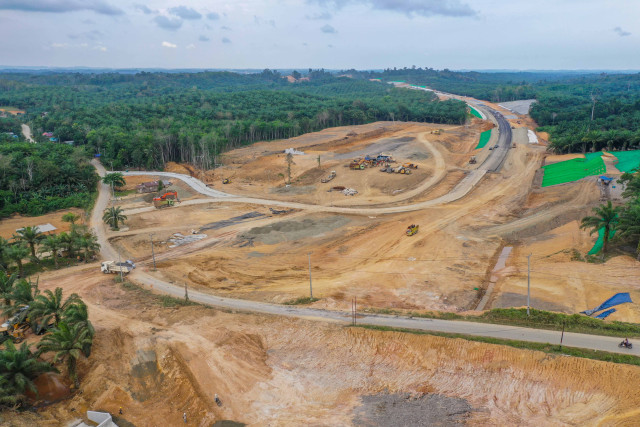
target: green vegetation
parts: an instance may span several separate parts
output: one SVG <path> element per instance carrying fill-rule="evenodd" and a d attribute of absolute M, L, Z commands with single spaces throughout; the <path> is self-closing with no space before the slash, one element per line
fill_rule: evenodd
<path fill-rule="evenodd" d="M 319 301 L 319 298 L 303 297 L 301 297 L 296 299 L 284 302 L 283 304 L 286 305 L 303 305 L 310 304 L 314 302 Z"/>
<path fill-rule="evenodd" d="M 357 325 L 361 328 L 389 332 L 395 332 L 408 333 L 420 335 L 430 335 L 448 338 L 454 338 L 499 345 L 504 345 L 520 349 L 524 349 L 538 351 L 554 355 L 579 357 L 614 363 L 619 363 L 633 365 L 640 365 L 640 357 L 631 355 L 584 349 L 557 345 L 530 342 L 469 335 L 416 330 L 403 328 L 394 328 L 381 326 L 367 325 Z"/>
<path fill-rule="evenodd" d="M 389 309 L 375 309 L 369 308 L 362 311 L 391 315 L 402 315 L 419 318 L 431 318 L 447 320 L 458 320 L 497 324 L 521 326 L 539 329 L 562 330 L 564 324 L 565 331 L 598 335 L 625 337 L 640 337 L 640 324 L 620 322 L 616 321 L 611 322 L 593 318 L 579 314 L 567 314 L 534 309 L 530 309 L 530 313 L 528 317 L 525 309 L 516 308 L 500 309 L 492 309 L 479 316 L 469 315 L 461 315 L 449 312 L 426 312 L 404 311 Z"/>
<path fill-rule="evenodd" d="M 588 176 L 592 176 L 602 174 L 606 172 L 606 167 L 601 157 L 597 156 L 590 159 L 574 159 L 543 166 L 544 172 L 542 187 L 550 186 L 578 180 Z"/>
<path fill-rule="evenodd" d="M 138 167 L 161 170 L 167 161 L 189 162 L 200 167 L 211 168 L 216 162 L 215 157 L 226 150 L 258 141 L 286 138 L 334 126 L 360 124 L 381 120 L 421 121 L 458 124 L 465 122 L 467 115 L 465 103 L 454 100 L 440 102 L 433 93 L 393 88 L 387 85 L 362 80 L 339 78 L 322 71 L 309 71 L 309 82 L 289 83 L 276 72 L 267 70 L 256 74 L 238 74 L 223 72 L 177 73 L 100 74 L 96 75 L 66 73 L 45 75 L 41 74 L 3 73 L 0 77 L 0 103 L 10 103 L 25 109 L 37 139 L 43 140 L 42 133 L 50 130 L 60 141 L 73 140 L 76 144 L 87 146 L 115 168 Z"/>
<path fill-rule="evenodd" d="M 580 228 L 585 229 L 591 229 L 590 234 L 593 234 L 597 232 L 601 229 L 603 230 L 602 249 L 603 254 L 606 254 L 609 241 L 618 221 L 618 215 L 621 207 L 613 207 L 611 201 L 608 201 L 606 205 L 600 205 L 599 207 L 593 208 L 594 216 L 588 216 L 583 218 L 581 223 Z"/>
<path fill-rule="evenodd" d="M 43 294 L 39 291 L 38 284 L 22 279 L 16 280 L 15 276 L 10 276 L 8 280 L 0 279 L 0 287 L 3 313 L 10 318 L 8 333 L 0 336 L 0 342 L 4 342 L 4 348 L 0 352 L 0 407 L 18 407 L 25 406 L 27 402 L 25 392 L 38 393 L 33 382 L 40 374 L 57 370 L 54 365 L 59 362 L 65 363 L 67 373 L 76 386 L 79 386 L 76 369 L 78 360 L 89 356 L 95 332 L 88 318 L 87 308 L 83 301 L 74 293 L 64 301 L 62 288 L 58 288 L 53 292 L 46 290 Z M 17 349 L 14 343 L 23 339 L 25 331 L 30 328 L 35 332 L 50 331 L 36 346 L 38 351 L 31 352 L 31 345 L 24 343 Z M 41 359 L 41 354 L 53 352 L 53 364 Z"/>
<path fill-rule="evenodd" d="M 481 133 L 478 145 L 475 148 L 477 149 L 484 148 L 490 139 L 491 137 L 492 131 L 491 129 Z"/>
<path fill-rule="evenodd" d="M 119 207 L 111 207 L 104 210 L 103 216 L 103 220 L 106 224 L 110 225 L 112 229 L 117 230 L 119 229 L 118 225 L 120 223 L 124 224 L 124 222 L 127 218 L 127 216 L 123 214 L 123 208 Z"/>
<path fill-rule="evenodd" d="M 0 237 L 0 274 L 10 274 L 17 273 L 21 278 L 52 267 L 57 269 L 61 265 L 66 266 L 76 263 L 81 256 L 86 263 L 99 252 L 100 248 L 95 235 L 86 225 L 74 223 L 79 217 L 71 212 L 62 216 L 71 222 L 71 231 L 66 233 L 43 235 L 34 227 L 25 227 L 15 234 L 12 242 Z M 38 255 L 46 257 L 41 260 Z"/>
<path fill-rule="evenodd" d="M 75 148 L 65 145 L 54 144 L 0 143 L 0 218 L 8 217 L 14 213 L 37 216 L 51 211 L 73 207 L 86 207 L 91 203 L 98 177 L 88 160 L 87 152 L 82 148 Z"/>
<path fill-rule="evenodd" d="M 102 179 L 102 183 L 112 186 L 116 189 L 118 189 L 126 185 L 126 181 L 122 173 L 116 172 L 112 173 L 107 173 Z"/>

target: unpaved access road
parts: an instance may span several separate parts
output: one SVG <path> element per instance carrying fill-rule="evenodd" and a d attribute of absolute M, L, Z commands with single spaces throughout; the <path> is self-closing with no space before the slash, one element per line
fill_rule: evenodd
<path fill-rule="evenodd" d="M 28 142 L 35 143 L 35 142 L 32 137 L 30 127 L 26 124 L 22 124 L 21 126 L 23 135 Z"/>
<path fill-rule="evenodd" d="M 560 344 L 562 332 L 528 328 L 472 322 L 367 314 L 358 314 L 358 323 L 370 325 L 481 336 L 542 343 Z M 351 312 L 280 305 L 255 301 L 221 297 L 193 290 L 187 293 L 190 300 L 207 305 L 225 309 L 268 314 L 347 324 L 351 321 Z M 563 345 L 568 346 L 640 356 L 640 346 L 630 350 L 618 348 L 621 338 L 573 333 L 564 333 Z M 185 287 L 162 280 L 159 273 L 151 273 L 141 268 L 131 273 L 131 279 L 145 287 L 156 292 L 180 298 L 185 297 Z M 91 222 L 101 245 L 101 254 L 108 259 L 114 259 L 115 252 L 106 238 L 105 227 L 101 220 L 101 214 L 108 204 L 109 196 L 108 187 L 101 183 Z M 194 182 L 194 189 L 200 188 L 204 191 L 215 191 L 208 188 L 198 180 L 185 176 L 184 182 Z M 425 203 L 420 203 L 410 206 L 398 207 L 398 212 L 420 209 L 415 207 Z M 221 201 L 239 200 L 232 195 L 214 196 Z M 360 213 L 363 209 L 340 208 L 337 212 Z M 107 171 L 95 160 L 93 163 L 102 177 Z M 149 171 L 148 175 L 162 175 L 182 179 L 180 174 L 161 174 Z M 365 211 L 391 213 L 392 211 L 382 209 L 364 209 Z M 261 199 L 251 199 L 241 198 L 251 203 L 261 204 Z M 469 180 L 470 189 L 480 180 Z M 310 207 L 310 205 L 292 203 L 291 205 Z M 331 208 L 313 206 L 331 212 Z M 451 193 L 455 193 L 460 184 Z M 496 167 L 494 163 L 488 166 Z M 453 200 L 458 196 L 452 195 Z"/>
<path fill-rule="evenodd" d="M 476 169 L 470 171 L 465 178 L 448 193 L 435 199 L 407 205 L 386 207 L 358 208 L 316 205 L 239 196 L 234 195 L 209 188 L 201 181 L 196 178 L 179 173 L 135 171 L 127 172 L 119 171 L 126 176 L 145 175 L 167 177 L 181 180 L 196 191 L 216 201 L 220 201 L 282 207 L 320 212 L 367 215 L 374 215 L 409 212 L 453 202 L 460 199 L 473 190 L 487 172 L 497 172 L 501 167 L 511 147 L 511 129 L 509 123 L 498 112 L 488 109 L 494 116 L 499 125 L 499 133 L 498 148 L 492 150 L 483 163 Z M 417 188 L 407 193 L 404 197 L 412 197 L 426 190 L 439 181 L 446 172 L 441 154 L 421 135 L 420 139 L 434 155 L 436 162 L 436 173 Z"/>

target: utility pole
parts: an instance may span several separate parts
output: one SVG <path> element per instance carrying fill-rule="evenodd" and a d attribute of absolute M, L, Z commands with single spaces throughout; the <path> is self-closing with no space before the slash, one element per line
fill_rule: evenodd
<path fill-rule="evenodd" d="M 185 279 L 185 285 L 184 283 L 185 291 L 185 301 L 189 302 L 188 292 L 187 283 Z"/>
<path fill-rule="evenodd" d="M 120 251 L 118 249 L 118 266 L 120 270 L 120 275 L 121 283 L 123 283 L 123 275 L 121 261 L 120 255 Z"/>
<path fill-rule="evenodd" d="M 150 233 L 151 251 L 152 251 L 153 267 L 154 271 L 156 271 L 156 264 L 154 250 L 153 241 L 153 237 L 155 233 Z"/>
<path fill-rule="evenodd" d="M 312 281 L 311 264 L 311 260 L 310 258 L 311 252 L 308 253 L 309 270 L 309 274 L 310 292 L 310 299 L 313 300 L 312 285 Z"/>
<path fill-rule="evenodd" d="M 527 255 L 528 263 L 528 268 L 527 287 L 527 315 L 529 318 L 530 314 L 530 258 L 532 254 Z"/>

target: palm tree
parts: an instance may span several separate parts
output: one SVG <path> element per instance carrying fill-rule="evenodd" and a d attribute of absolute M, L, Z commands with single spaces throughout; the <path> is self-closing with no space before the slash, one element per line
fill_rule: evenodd
<path fill-rule="evenodd" d="M 4 307 L 4 313 L 11 315 L 16 312 L 18 308 L 33 304 L 32 303 L 39 294 L 38 282 L 34 283 L 24 279 L 22 279 L 17 281 L 14 285 L 9 298 L 13 301 L 13 305 L 8 307 Z"/>
<path fill-rule="evenodd" d="M 8 266 L 9 262 L 7 258 L 6 253 L 7 250 L 10 245 L 8 241 L 0 236 L 0 267 L 4 268 L 5 270 Z"/>
<path fill-rule="evenodd" d="M 0 298 L 4 298 L 4 305 L 8 307 L 11 303 L 11 297 L 16 279 L 17 278 L 15 274 L 11 275 L 10 276 L 4 273 L 0 273 Z"/>
<path fill-rule="evenodd" d="M 621 211 L 618 224 L 616 228 L 618 231 L 616 237 L 631 240 L 638 240 L 636 251 L 637 259 L 640 260 L 640 203 L 637 202 L 628 206 Z"/>
<path fill-rule="evenodd" d="M 63 252 L 66 252 L 66 256 L 72 259 L 74 255 L 74 251 L 76 244 L 76 240 L 73 235 L 65 232 L 63 232 L 58 235 L 60 241 L 63 248 Z"/>
<path fill-rule="evenodd" d="M 29 255 L 29 248 L 22 244 L 14 244 L 9 246 L 5 252 L 6 257 L 11 261 L 15 262 L 18 268 L 20 278 L 23 277 L 23 265 L 22 260 Z"/>
<path fill-rule="evenodd" d="M 118 230 L 118 223 L 120 222 L 124 223 L 127 218 L 123 213 L 123 208 L 119 207 L 113 207 L 105 209 L 103 216 L 103 221 L 112 227 L 112 229 Z"/>
<path fill-rule="evenodd" d="M 588 216 L 583 218 L 581 223 L 580 228 L 585 229 L 591 228 L 590 234 L 594 234 L 604 227 L 603 246 L 603 257 L 607 250 L 607 246 L 611 231 L 614 230 L 618 222 L 618 214 L 620 210 L 620 206 L 613 207 L 611 201 L 607 201 L 607 205 L 601 205 L 595 208 L 593 208 L 594 216 Z"/>
<path fill-rule="evenodd" d="M 15 390 L 11 386 L 7 378 L 0 374 L 0 407 L 15 407 L 19 402 L 18 396 L 16 396 Z"/>
<path fill-rule="evenodd" d="M 44 337 L 38 345 L 38 350 L 39 354 L 46 352 L 55 352 L 53 360 L 55 364 L 59 361 L 66 361 L 68 375 L 73 381 L 76 388 L 79 386 L 76 370 L 77 362 L 86 346 L 92 343 L 92 339 L 89 335 L 88 329 L 80 324 L 72 324 L 70 325 L 63 321 L 59 323 L 58 327 L 53 330 L 51 334 Z"/>
<path fill-rule="evenodd" d="M 49 252 L 51 258 L 53 258 L 56 270 L 58 267 L 58 253 L 63 247 L 63 243 L 59 235 L 49 235 L 43 240 L 40 249 L 39 247 L 39 252 L 43 253 L 44 252 Z"/>
<path fill-rule="evenodd" d="M 100 246 L 97 242 L 97 238 L 93 233 L 88 233 L 88 235 L 85 235 L 79 238 L 78 243 L 79 247 L 84 250 L 84 258 L 85 262 L 88 262 L 89 258 L 96 254 L 100 250 Z"/>
<path fill-rule="evenodd" d="M 49 362 L 40 361 L 34 353 L 32 353 L 28 344 L 24 342 L 18 350 L 10 339 L 5 342 L 5 350 L 0 352 L 0 375 L 4 376 L 7 382 L 9 388 L 14 389 L 18 394 L 22 395 L 28 389 L 37 394 L 37 390 L 32 380 L 42 373 L 56 370 Z"/>
<path fill-rule="evenodd" d="M 36 296 L 33 303 L 30 307 L 29 314 L 32 320 L 43 318 L 41 324 L 48 325 L 52 317 L 54 320 L 54 326 L 58 325 L 65 310 L 75 303 L 81 301 L 79 296 L 74 293 L 69 296 L 63 304 L 63 289 L 59 287 L 53 292 L 47 289 L 43 293 Z"/>
<path fill-rule="evenodd" d="M 109 173 L 105 175 L 102 179 L 102 182 L 108 185 L 113 185 L 113 187 L 118 188 L 122 187 L 126 185 L 126 181 L 122 174 L 123 173 L 116 172 L 114 173 Z"/>
<path fill-rule="evenodd" d="M 44 237 L 40 231 L 39 231 L 37 226 L 28 226 L 16 231 L 18 232 L 13 236 L 15 241 L 20 242 L 24 242 L 29 246 L 31 253 L 32 257 L 37 259 L 36 254 L 36 250 L 35 245 L 39 243 Z"/>
<path fill-rule="evenodd" d="M 62 221 L 70 223 L 72 225 L 74 225 L 77 220 L 80 219 L 80 215 L 78 215 L 72 212 L 68 212 L 62 216 Z"/>
<path fill-rule="evenodd" d="M 95 334 L 95 330 L 89 319 L 87 306 L 81 300 L 69 306 L 65 311 L 63 315 L 63 320 L 68 324 L 79 324 L 83 328 L 87 329 L 89 337 L 93 338 Z M 90 356 L 92 342 L 87 345 L 83 346 L 83 352 L 86 357 Z"/>

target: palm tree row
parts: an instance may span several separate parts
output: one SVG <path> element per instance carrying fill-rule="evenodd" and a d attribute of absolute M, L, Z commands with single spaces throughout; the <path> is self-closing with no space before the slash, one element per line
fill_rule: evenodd
<path fill-rule="evenodd" d="M 22 279 L 18 280 L 15 275 L 6 278 L 3 274 L 0 278 L 0 289 L 4 314 L 11 316 L 19 312 L 24 313 L 20 322 L 29 322 L 34 330 L 39 330 L 43 326 L 51 331 L 37 345 L 37 350 L 33 352 L 30 345 L 23 343 L 18 349 L 10 338 L 5 341 L 4 350 L 0 350 L 0 406 L 19 406 L 25 404 L 27 391 L 37 392 L 33 382 L 36 377 L 45 372 L 58 371 L 54 365 L 41 359 L 42 354 L 53 353 L 53 364 L 64 364 L 67 374 L 77 388 L 79 384 L 76 368 L 78 359 L 90 356 L 95 331 L 88 317 L 87 307 L 77 294 L 73 294 L 64 300 L 62 288 L 56 288 L 54 292 L 46 290 L 40 294 L 38 284 Z M 28 310 L 20 310 L 28 304 Z"/>
<path fill-rule="evenodd" d="M 76 224 L 79 216 L 72 213 L 68 213 L 62 216 L 63 221 L 71 223 L 71 231 L 50 235 L 45 235 L 39 231 L 37 227 L 27 226 L 17 231 L 11 242 L 0 236 L 0 269 L 9 272 L 14 265 L 20 276 L 24 277 L 24 262 L 26 258 L 35 263 L 41 262 L 37 254 L 44 255 L 53 261 L 56 269 L 58 268 L 60 255 L 72 259 L 81 256 L 85 262 L 94 257 L 100 248 L 95 235 L 84 225 Z"/>
<path fill-rule="evenodd" d="M 607 252 L 609 241 L 615 233 L 615 241 L 633 244 L 635 249 L 637 259 L 640 260 L 640 172 L 624 173 L 619 181 L 626 187 L 622 194 L 625 199 L 625 204 L 621 206 L 613 206 L 610 201 L 605 205 L 601 205 L 593 209 L 595 215 L 586 217 L 582 219 L 581 228 L 591 229 L 591 234 L 603 229 L 603 255 Z"/>

